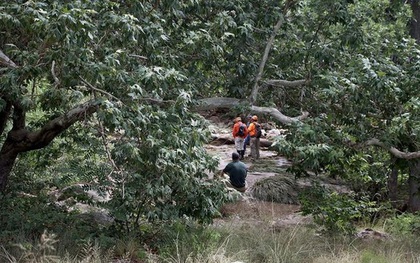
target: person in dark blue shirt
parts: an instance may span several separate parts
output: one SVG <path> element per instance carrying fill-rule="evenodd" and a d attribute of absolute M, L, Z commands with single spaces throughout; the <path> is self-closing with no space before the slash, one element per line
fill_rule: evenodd
<path fill-rule="evenodd" d="M 248 134 L 244 141 L 244 149 L 243 151 L 245 156 L 246 149 L 248 144 L 249 145 L 250 144 L 250 140 L 251 138 L 249 134 Z M 248 127 L 249 127 L 251 123 L 252 115 L 248 115 L 247 120 L 248 120 L 246 125 L 248 129 Z"/>
<path fill-rule="evenodd" d="M 246 179 L 248 170 L 245 164 L 239 160 L 240 157 L 238 153 L 233 152 L 232 155 L 232 162 L 228 163 L 222 172 L 228 175 L 229 177 L 229 181 L 227 184 L 228 187 L 231 187 L 241 192 L 245 192 L 247 188 L 247 184 Z"/>

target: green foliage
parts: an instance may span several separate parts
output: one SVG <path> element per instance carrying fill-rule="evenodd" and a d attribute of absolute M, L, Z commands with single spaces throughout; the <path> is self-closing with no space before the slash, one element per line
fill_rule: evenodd
<path fill-rule="evenodd" d="M 20 197 L 12 196 L 1 196 L 2 208 L 0 215 L 0 221 L 2 225 L 2 231 L 0 234 L 0 240 L 8 249 L 10 245 L 20 242 L 24 239 L 28 242 L 38 240 L 46 230 L 57 235 L 57 238 L 64 240 L 71 240 L 72 244 L 69 248 L 69 252 L 73 252 L 78 249 L 78 245 L 82 245 L 83 241 L 99 236 L 102 231 L 103 227 L 96 224 L 91 220 L 86 220 L 76 212 L 70 213 L 57 204 L 51 203 L 48 196 L 42 196 L 38 197 L 34 196 L 25 195 Z"/>
<path fill-rule="evenodd" d="M 362 251 L 361 259 L 360 262 L 363 263 L 368 263 L 372 262 L 379 263 L 385 263 L 390 262 L 387 257 L 383 256 L 378 256 L 376 252 L 375 254 L 375 251 L 365 250 L 367 251 Z"/>
<path fill-rule="evenodd" d="M 341 233 L 350 235 L 355 233 L 357 221 L 370 217 L 373 213 L 377 211 L 376 204 L 364 198 L 356 199 L 354 194 L 346 194 L 328 191 L 326 188 L 318 184 L 314 184 L 311 189 L 302 192 L 300 198 L 300 202 L 303 214 L 311 214 L 314 218 L 315 223 L 322 227 L 330 234 L 336 234 Z"/>
<path fill-rule="evenodd" d="M 387 219 L 386 224 L 386 230 L 394 235 L 401 236 L 417 236 L 420 230 L 420 217 L 418 213 L 413 214 L 405 213 L 392 218 Z"/>
<path fill-rule="evenodd" d="M 368 194 L 378 200 L 384 200 L 386 195 L 387 178 L 390 172 L 388 167 L 386 166 L 388 155 L 380 155 L 383 154 L 379 151 L 377 152 L 371 152 L 371 154 L 365 153 L 359 153 L 349 157 L 348 159 L 342 161 L 340 165 L 335 167 L 328 167 L 332 170 L 336 170 L 338 172 L 338 167 L 343 174 L 343 177 L 347 179 L 352 188 L 355 192 Z"/>
<path fill-rule="evenodd" d="M 0 215 L 8 231 L 17 231 L 14 225 L 21 217 L 23 230 L 38 235 L 51 224 L 65 224 L 67 213 L 57 213 L 47 193 L 77 184 L 102 192 L 112 191 L 112 199 L 103 204 L 116 219 L 115 228 L 119 234 L 150 234 L 150 228 L 143 226 L 149 222 L 159 224 L 185 217 L 209 223 L 226 198 L 223 185 L 207 181 L 207 173 L 214 171 L 218 161 L 206 153 L 202 145 L 210 138 L 205 121 L 190 112 L 196 100 L 208 96 L 231 96 L 243 99 L 249 94 L 267 41 L 274 25 L 279 20 L 284 22 L 270 52 L 260 86 L 258 104 L 280 108 L 287 115 L 298 115 L 301 109 L 310 111 L 312 118 L 306 122 L 292 124 L 285 138 L 279 138 L 274 147 L 295 164 L 290 170 L 297 176 L 325 172 L 335 177 L 351 178 L 355 186 L 363 191 L 376 184 L 381 191 L 385 181 L 387 158 L 383 153 L 361 152 L 355 146 L 373 138 L 407 152 L 419 150 L 420 113 L 418 87 L 419 52 L 415 41 L 407 37 L 406 26 L 410 18 L 409 6 L 385 0 L 361 1 L 310 0 L 306 1 L 131 1 L 57 1 L 41 0 L 37 1 L 3 1 L 0 10 L 0 49 L 16 64 L 16 68 L 2 67 L 0 77 L 0 113 L 2 117 L 0 140 L 2 146 L 14 131 L 43 132 L 49 122 L 90 99 L 98 106 L 93 115 L 77 114 L 77 121 L 52 142 L 36 143 L 27 151 L 50 145 L 39 152 L 20 152 L 9 179 L 11 186 L 5 191 L 4 208 L 18 207 L 16 214 L 6 210 Z M 313 212 L 330 227 L 350 231 L 351 227 L 347 222 L 361 217 L 363 205 L 342 196 L 320 194 L 321 207 Z M 273 87 L 265 83 L 265 79 L 308 79 L 311 83 L 298 88 Z M 37 197 L 19 200 L 18 194 Z M 91 202 L 78 195 L 76 201 Z M 96 229 L 89 229 L 88 234 L 95 235 Z"/>
<path fill-rule="evenodd" d="M 110 175 L 113 179 L 116 187 L 113 192 L 113 198 L 106 205 L 123 231 L 134 231 L 144 220 L 157 222 L 161 220 L 165 221 L 185 217 L 192 217 L 204 222 L 210 222 L 213 216 L 217 214 L 219 206 L 226 200 L 224 189 L 222 184 L 215 181 L 206 181 L 209 171 L 214 171 L 218 160 L 208 155 L 203 147 L 210 135 L 206 127 L 206 123 L 200 116 L 188 112 L 189 95 L 181 92 L 175 104 L 164 111 L 158 110 L 149 115 L 143 114 L 141 110 L 144 106 L 136 109 L 136 115 L 122 116 L 116 119 L 114 123 L 128 131 L 117 141 L 113 145 L 111 153 L 116 165 L 120 170 L 114 172 Z"/>
<path fill-rule="evenodd" d="M 222 235 L 215 229 L 203 227 L 192 222 L 184 221 L 177 221 L 170 225 L 165 226 L 161 235 L 161 244 L 155 244 L 159 250 L 160 254 L 163 258 L 177 255 L 178 259 L 181 263 L 188 258 L 194 257 L 198 255 L 206 255 L 215 249 L 222 241 Z"/>
<path fill-rule="evenodd" d="M 346 150 L 339 147 L 340 146 L 335 147 L 333 143 L 335 141 L 339 141 L 342 136 L 336 132 L 331 130 L 328 126 L 323 123 L 321 119 L 314 119 L 304 123 L 296 123 L 290 126 L 287 134 L 283 137 L 277 137 L 272 147 L 281 154 L 291 160 L 293 165 L 287 170 L 298 176 L 308 176 L 308 170 L 318 174 L 324 171 L 328 164 L 337 163 L 344 159 L 346 154 Z"/>
<path fill-rule="evenodd" d="M 213 62 L 218 60 L 223 43 L 217 40 L 213 45 L 208 38 L 216 40 L 225 33 L 217 34 L 218 25 L 225 29 L 234 25 L 228 14 L 222 11 L 223 5 L 214 9 L 218 14 L 214 18 L 218 23 L 214 29 L 214 34 L 202 29 L 199 22 L 189 23 L 200 7 L 194 1 L 167 6 L 163 3 L 157 7 L 150 3 L 131 2 L 124 4 L 113 1 L 56 1 L 52 4 L 47 1 L 31 1 L 24 4 L 12 2 L 3 5 L 0 10 L 0 19 L 5 29 L 0 41 L 0 48 L 19 66 L 13 70 L 4 70 L 0 77 L 1 81 L 0 89 L 4 103 L 23 106 L 25 113 L 22 117 L 27 130 L 39 130 L 48 126 L 48 122 L 90 99 L 100 104 L 93 117 L 77 115 L 79 122 L 68 129 L 47 148 L 40 152 L 21 154 L 10 180 L 13 185 L 8 191 L 13 192 L 18 190 L 35 195 L 46 194 L 54 190 L 71 189 L 72 185 L 82 184 L 88 189 L 104 192 L 111 191 L 112 200 L 98 205 L 104 205 L 115 218 L 118 225 L 126 231 L 135 231 L 145 221 L 169 221 L 188 216 L 203 222 L 210 222 L 225 199 L 224 187 L 219 183 L 206 181 L 208 173 L 214 171 L 218 161 L 206 153 L 203 147 L 210 135 L 202 118 L 190 112 L 197 87 L 201 88 L 202 78 L 191 76 L 189 80 L 185 74 L 195 67 L 196 60 L 190 58 L 198 50 L 206 51 Z M 71 191 L 63 197 L 91 204 L 91 201 Z M 5 140 L 12 125 L 1 134 L 1 141 Z M 210 31 L 212 25 L 206 25 Z"/>

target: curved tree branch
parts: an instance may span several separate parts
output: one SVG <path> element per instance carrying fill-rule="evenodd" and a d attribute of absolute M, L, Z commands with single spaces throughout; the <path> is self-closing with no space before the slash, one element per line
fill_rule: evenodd
<path fill-rule="evenodd" d="M 285 20 L 285 17 L 289 10 L 290 9 L 298 2 L 294 0 L 289 0 L 288 2 L 287 0 L 283 9 L 282 14 L 274 27 L 270 37 L 266 45 L 262 60 L 261 60 L 257 74 L 254 81 L 254 84 L 249 100 L 252 106 L 253 105 L 257 99 L 257 96 L 260 88 L 258 84 L 262 77 L 265 65 L 268 59 L 268 56 L 276 36 L 279 30 L 283 24 Z"/>
<path fill-rule="evenodd" d="M 302 115 L 294 117 L 290 117 L 283 114 L 276 108 L 272 107 L 264 107 L 252 106 L 251 108 L 252 112 L 256 113 L 257 114 L 268 114 L 270 115 L 280 122 L 284 124 L 289 124 L 297 121 L 301 121 L 305 119 L 309 116 L 309 112 L 304 111 L 303 113 L 302 111 Z"/>
<path fill-rule="evenodd" d="M 44 127 L 37 131 L 28 131 L 24 126 L 22 127 L 19 120 L 9 133 L 0 151 L 0 191 L 4 191 L 6 187 L 11 170 L 19 153 L 42 148 L 46 146 L 57 136 L 77 121 L 81 121 L 98 110 L 98 102 L 95 100 L 90 100 L 73 108 L 63 115 L 48 122 Z M 20 127 L 19 130 L 15 128 Z"/>
<path fill-rule="evenodd" d="M 90 100 L 70 110 L 65 114 L 54 119 L 45 124 L 39 131 L 29 131 L 23 128 L 10 131 L 8 136 L 0 152 L 0 154 L 4 154 L 5 152 L 12 151 L 18 153 L 42 148 L 46 146 L 57 136 L 69 127 L 76 122 L 84 119 L 88 116 L 97 111 L 98 103 L 96 100 Z"/>
<path fill-rule="evenodd" d="M 382 142 L 375 138 L 371 139 L 364 144 L 367 146 L 378 146 L 388 151 L 394 156 L 401 159 L 407 159 L 405 160 L 414 159 L 420 158 L 420 151 L 416 152 L 405 152 L 401 151 L 394 147 L 390 147 L 386 145 Z"/>

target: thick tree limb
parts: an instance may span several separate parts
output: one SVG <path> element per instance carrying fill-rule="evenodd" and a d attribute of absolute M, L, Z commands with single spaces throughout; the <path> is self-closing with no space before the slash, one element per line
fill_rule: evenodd
<path fill-rule="evenodd" d="M 234 98 L 224 97 L 214 97 L 210 98 L 200 99 L 196 108 L 200 110 L 211 110 L 219 108 L 224 108 L 229 109 L 232 107 L 238 106 L 240 105 L 244 105 L 248 106 L 249 104 L 248 102 Z"/>
<path fill-rule="evenodd" d="M 0 50 L 0 64 L 2 64 L 8 67 L 15 68 L 19 67 L 6 55 Z"/>
<path fill-rule="evenodd" d="M 289 80 L 265 80 L 264 83 L 270 85 L 274 86 L 289 87 L 294 88 L 308 83 L 309 81 L 305 79 L 300 79 L 302 80 L 287 81 Z"/>
<path fill-rule="evenodd" d="M 268 59 L 268 56 L 276 36 L 278 32 L 284 21 L 284 17 L 282 16 L 278 21 L 275 26 L 274 25 L 273 31 L 266 45 L 262 60 L 261 61 L 259 67 L 259 69 L 254 81 L 254 85 L 249 99 L 251 104 L 254 104 L 257 99 L 257 97 L 260 87 L 258 84 L 262 77 L 265 65 Z"/>
<path fill-rule="evenodd" d="M 5 100 L 6 102 L 6 104 L 0 112 L 0 135 L 3 134 L 4 131 L 6 127 L 7 122 L 11 113 L 12 104 L 9 101 Z"/>
<path fill-rule="evenodd" d="M 280 122 L 284 124 L 289 124 L 293 122 L 303 120 L 309 116 L 309 112 L 303 112 L 302 115 L 295 117 L 290 117 L 283 114 L 276 108 L 268 107 L 249 106 L 248 102 L 233 98 L 219 97 L 210 98 L 204 99 L 199 100 L 199 104 L 197 105 L 197 109 L 202 110 L 210 110 L 220 108 L 225 108 L 229 109 L 236 106 L 242 105 L 246 107 L 248 106 L 253 113 L 258 114 L 266 114 L 270 115 Z"/>
<path fill-rule="evenodd" d="M 12 130 L 17 130 L 25 128 L 25 123 L 26 113 L 25 111 L 19 103 L 14 103 L 13 106 L 13 125 Z"/>
<path fill-rule="evenodd" d="M 37 131 L 29 131 L 24 128 L 10 131 L 1 151 L 0 154 L 10 151 L 16 152 L 18 153 L 42 148 L 46 146 L 57 136 L 69 127 L 76 122 L 84 119 L 88 116 L 97 111 L 98 103 L 94 100 L 90 100 L 72 109 L 65 114 L 50 121 L 42 128 Z"/>
<path fill-rule="evenodd" d="M 365 143 L 366 146 L 378 146 L 388 151 L 394 156 L 397 158 L 409 160 L 410 159 L 415 159 L 420 158 L 420 151 L 416 152 L 405 152 L 401 151 L 394 147 L 390 147 L 386 145 L 382 142 L 375 138 L 373 138 Z"/>
<path fill-rule="evenodd" d="M 280 122 L 284 124 L 288 124 L 306 119 L 309 115 L 309 112 L 302 112 L 302 115 L 294 117 L 290 117 L 283 114 L 276 108 L 272 107 L 264 107 L 252 106 L 251 108 L 252 112 L 256 113 L 257 114 L 267 114 L 273 117 Z"/>
<path fill-rule="evenodd" d="M 37 131 L 29 131 L 24 127 L 18 129 L 14 129 L 21 126 L 19 121 L 9 133 L 0 151 L 0 191 L 5 191 L 9 176 L 15 161 L 19 153 L 42 148 L 46 146 L 58 135 L 76 122 L 84 119 L 88 116 L 97 111 L 98 107 L 98 102 L 94 100 L 90 100 L 72 109 L 65 114 L 50 121 L 42 128 Z"/>

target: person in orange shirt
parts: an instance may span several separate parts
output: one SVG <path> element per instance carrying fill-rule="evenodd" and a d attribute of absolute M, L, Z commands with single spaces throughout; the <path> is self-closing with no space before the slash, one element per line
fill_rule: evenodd
<path fill-rule="evenodd" d="M 260 139 L 257 135 L 257 126 L 261 127 L 259 126 L 261 125 L 257 122 L 258 120 L 258 118 L 255 114 L 251 119 L 251 123 L 249 126 L 248 131 L 251 138 L 250 141 L 251 154 L 251 158 L 255 160 L 255 159 L 259 159 L 260 155 L 260 150 L 259 152 L 260 144 Z"/>
<path fill-rule="evenodd" d="M 239 155 L 241 160 L 244 158 L 244 141 L 248 134 L 248 130 L 246 126 L 242 121 L 241 117 L 238 117 L 234 119 L 234 125 L 232 130 L 232 134 L 234 138 L 235 147 Z"/>

